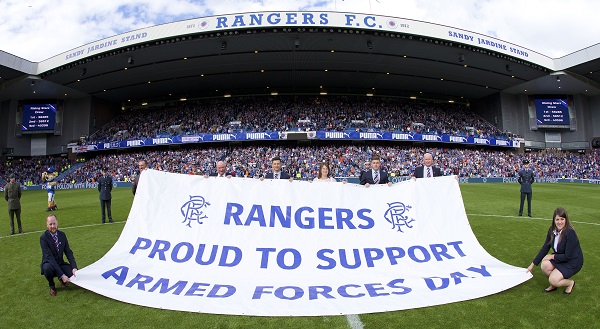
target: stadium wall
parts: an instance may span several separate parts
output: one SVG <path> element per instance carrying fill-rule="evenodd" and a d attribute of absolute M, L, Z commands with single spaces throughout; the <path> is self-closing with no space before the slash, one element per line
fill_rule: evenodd
<path fill-rule="evenodd" d="M 600 123 L 600 96 L 592 99 L 584 95 L 573 95 L 575 106 L 576 116 L 575 120 L 577 129 L 574 131 L 567 129 L 557 129 L 551 130 L 547 129 L 531 130 L 527 95 L 520 94 L 516 95 L 512 94 L 502 93 L 500 95 L 502 112 L 498 117 L 502 119 L 497 125 L 499 129 L 508 131 L 521 135 L 526 141 L 525 146 L 536 148 L 557 147 L 554 145 L 546 144 L 546 132 L 559 132 L 561 137 L 561 143 L 559 144 L 562 149 L 585 149 L 590 147 L 589 142 L 595 136 L 600 136 L 599 128 L 597 127 Z M 488 118 L 481 114 L 487 120 L 494 124 L 493 118 Z M 488 102 L 489 97 L 483 101 Z M 490 108 L 490 113 L 494 110 Z M 494 100 L 489 101 L 493 104 Z"/>
<path fill-rule="evenodd" d="M 2 103 L 1 110 L 2 114 L 0 116 L 3 122 L 0 132 L 2 132 L 2 138 L 4 138 L 4 143 L 0 138 L 0 144 L 3 149 L 12 149 L 13 153 L 9 155 L 20 156 L 31 156 L 31 135 L 23 135 L 23 137 L 15 138 L 16 120 L 16 109 L 18 104 L 17 100 L 12 99 Z"/>
<path fill-rule="evenodd" d="M 544 139 L 544 135 L 529 129 L 529 118 L 526 95 L 518 95 L 502 93 L 500 95 L 501 108 L 502 116 L 501 114 L 502 122 L 498 126 L 505 130 L 515 133 L 521 136 L 526 140 L 543 141 Z"/>
<path fill-rule="evenodd" d="M 573 96 L 576 119 L 575 117 L 577 130 L 573 131 L 567 130 L 561 130 L 563 148 L 566 148 L 570 146 L 570 148 L 585 149 L 590 147 L 589 141 L 591 141 L 593 133 L 593 126 L 592 117 L 589 105 L 589 98 L 586 96 L 578 94 Z"/>
<path fill-rule="evenodd" d="M 91 100 L 90 96 L 78 99 L 65 99 L 63 103 L 63 120 L 62 133 L 60 136 L 48 135 L 46 151 L 47 149 L 47 154 L 56 154 L 68 152 L 66 145 L 74 140 L 79 140 L 80 136 L 89 134 L 90 108 Z"/>
<path fill-rule="evenodd" d="M 71 140 L 78 140 L 81 136 L 89 134 L 90 128 L 91 104 L 92 98 L 90 97 L 79 99 L 73 99 L 65 100 L 65 110 L 63 130 L 63 136 L 67 137 Z"/>
<path fill-rule="evenodd" d="M 52 155 L 68 152 L 67 146 L 70 142 L 79 140 L 81 136 L 89 135 L 109 122 L 118 114 L 119 106 L 93 97 L 86 97 L 75 99 L 65 99 L 63 103 L 62 130 L 62 135 L 47 134 L 15 136 L 17 100 L 10 100 L 0 103 L 0 148 L 4 151 L 11 148 L 14 153 L 5 155 L 19 156 Z"/>
<path fill-rule="evenodd" d="M 6 154 L 8 129 L 9 119 L 10 105 L 10 101 L 8 100 L 0 103 L 0 132 L 4 132 L 0 134 L 0 148 L 3 152 L 0 153 L 0 155 Z"/>
<path fill-rule="evenodd" d="M 502 118 L 503 118 L 501 98 L 499 94 L 495 94 L 480 100 L 476 100 L 471 103 L 470 109 L 475 113 L 501 130 L 505 130 Z"/>
<path fill-rule="evenodd" d="M 89 112 L 87 135 L 90 135 L 99 130 L 105 125 L 118 116 L 121 107 L 117 104 L 113 104 L 97 98 L 93 97 L 91 101 L 89 108 L 88 106 Z"/>
<path fill-rule="evenodd" d="M 597 97 L 590 98 L 589 101 L 590 115 L 592 123 L 592 137 L 600 137 L 600 96 L 595 96 Z"/>

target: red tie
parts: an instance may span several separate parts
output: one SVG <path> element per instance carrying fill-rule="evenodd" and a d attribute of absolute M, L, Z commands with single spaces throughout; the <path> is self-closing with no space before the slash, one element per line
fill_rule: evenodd
<path fill-rule="evenodd" d="M 431 177 L 431 170 L 429 166 L 427 169 L 427 177 Z"/>
<path fill-rule="evenodd" d="M 59 244 L 58 239 L 56 235 L 52 235 L 53 238 L 56 246 L 57 251 L 59 251 Z"/>

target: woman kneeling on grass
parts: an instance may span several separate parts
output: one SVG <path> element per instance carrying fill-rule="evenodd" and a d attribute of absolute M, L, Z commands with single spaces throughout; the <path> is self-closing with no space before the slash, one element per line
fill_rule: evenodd
<path fill-rule="evenodd" d="M 541 262 L 541 269 L 543 273 L 549 280 L 550 286 L 542 291 L 545 292 L 551 292 L 557 290 L 557 287 L 566 287 L 564 294 L 571 294 L 576 282 L 568 279 L 581 270 L 583 263 L 583 255 L 577 235 L 569 220 L 566 210 L 562 208 L 557 208 L 554 212 L 552 224 L 548 231 L 545 242 L 541 249 L 527 270 L 531 272 L 534 266 Z M 555 253 L 547 254 L 551 246 Z"/>

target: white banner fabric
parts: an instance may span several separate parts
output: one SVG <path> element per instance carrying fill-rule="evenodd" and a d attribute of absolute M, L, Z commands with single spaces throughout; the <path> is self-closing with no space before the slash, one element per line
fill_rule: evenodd
<path fill-rule="evenodd" d="M 371 313 L 417 308 L 478 298 L 503 291 L 528 280 L 532 276 L 524 269 L 503 263 L 488 254 L 476 240 L 466 216 L 458 182 L 452 177 L 412 180 L 392 185 L 375 185 L 367 187 L 352 184 L 234 178 L 201 177 L 147 170 L 142 174 L 129 217 L 120 237 L 111 250 L 97 262 L 78 271 L 73 283 L 102 295 L 124 302 L 156 308 L 207 313 L 266 316 L 314 316 Z"/>

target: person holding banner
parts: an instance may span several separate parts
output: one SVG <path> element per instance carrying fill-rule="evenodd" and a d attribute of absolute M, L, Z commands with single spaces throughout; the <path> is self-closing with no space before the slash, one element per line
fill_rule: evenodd
<path fill-rule="evenodd" d="M 139 182 L 139 178 L 142 172 L 148 169 L 148 164 L 146 160 L 140 160 L 138 164 L 139 172 L 140 173 L 136 175 L 132 181 L 132 192 L 134 196 L 136 194 L 137 186 Z"/>
<path fill-rule="evenodd" d="M 208 176 L 215 177 L 225 177 L 230 178 L 235 176 L 235 172 L 227 172 L 227 166 L 225 162 L 223 161 L 218 161 L 216 165 L 216 169 L 217 171 L 216 173 L 212 173 Z"/>
<path fill-rule="evenodd" d="M 280 157 L 277 156 L 272 158 L 272 164 L 271 162 L 272 172 L 266 174 L 264 178 L 261 178 L 261 180 L 266 179 L 288 179 L 292 183 L 293 179 L 290 175 L 286 173 L 281 171 L 282 166 L 282 162 Z"/>
<path fill-rule="evenodd" d="M 429 178 L 438 177 L 443 175 L 441 169 L 438 167 L 433 165 L 433 157 L 431 153 L 424 153 L 422 165 L 416 168 L 413 174 L 413 178 Z"/>
<path fill-rule="evenodd" d="M 359 176 L 359 181 L 362 181 L 363 177 L 366 173 L 368 171 L 370 171 L 370 163 L 369 161 L 365 161 L 363 167 L 364 165 L 364 170 L 361 170 Z"/>
<path fill-rule="evenodd" d="M 371 170 L 367 170 L 361 176 L 360 180 L 360 184 L 368 188 L 372 184 L 386 184 L 391 187 L 392 183 L 388 179 L 388 174 L 385 170 L 381 169 L 381 162 L 379 156 L 373 155 L 370 161 Z"/>
<path fill-rule="evenodd" d="M 70 277 L 75 276 L 77 269 L 76 262 L 72 250 L 71 250 L 65 233 L 58 230 L 58 225 L 56 216 L 52 213 L 47 215 L 46 222 L 47 230 L 40 237 L 40 244 L 42 251 L 41 274 L 45 276 L 49 284 L 51 297 L 57 294 L 54 281 L 54 277 L 58 278 L 62 286 L 66 287 L 68 282 L 70 282 Z M 64 261 L 64 255 L 66 255 L 69 263 Z"/>
<path fill-rule="evenodd" d="M 559 287 L 566 287 L 564 294 L 571 294 L 576 282 L 568 279 L 580 271 L 583 265 L 584 258 L 578 237 L 568 218 L 568 214 L 564 208 L 558 208 L 554 211 L 552 224 L 548 230 L 544 244 L 535 258 L 526 271 L 531 272 L 535 266 L 541 262 L 541 268 L 542 272 L 549 280 L 550 286 L 542 291 L 546 293 L 555 291 Z M 554 249 L 552 254 L 547 254 L 550 248 Z"/>
<path fill-rule="evenodd" d="M 324 163 L 319 164 L 319 171 L 317 175 L 318 176 L 313 179 L 314 182 L 337 182 L 335 178 L 331 177 L 330 176 L 330 171 L 329 164 L 326 162 L 322 162 Z"/>

